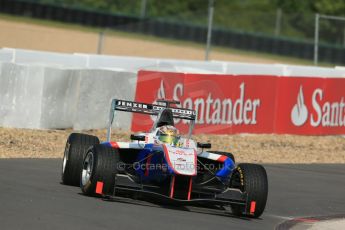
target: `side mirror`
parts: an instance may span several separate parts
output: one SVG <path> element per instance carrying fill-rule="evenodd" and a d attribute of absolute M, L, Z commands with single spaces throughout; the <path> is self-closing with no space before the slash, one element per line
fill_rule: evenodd
<path fill-rule="evenodd" d="M 210 149 L 211 147 L 211 143 L 205 143 L 197 142 L 197 147 L 199 148 Z"/>
<path fill-rule="evenodd" d="M 142 135 L 131 134 L 130 139 L 133 140 L 141 141 L 145 141 L 145 139 L 146 137 Z"/>

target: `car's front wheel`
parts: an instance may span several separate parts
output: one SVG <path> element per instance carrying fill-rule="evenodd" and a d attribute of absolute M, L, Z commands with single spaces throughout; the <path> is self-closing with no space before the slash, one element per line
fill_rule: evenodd
<path fill-rule="evenodd" d="M 240 216 L 245 215 L 251 217 L 258 218 L 263 212 L 265 208 L 268 194 L 268 181 L 266 171 L 263 166 L 255 164 L 242 163 L 237 166 L 234 170 L 231 177 L 230 183 L 230 187 L 239 189 L 243 192 L 247 193 L 247 202 L 245 207 L 237 205 L 231 205 L 232 212 L 236 215 Z"/>
<path fill-rule="evenodd" d="M 83 159 L 86 152 L 89 147 L 95 144 L 99 144 L 99 139 L 95 136 L 85 134 L 77 133 L 72 133 L 68 138 L 66 143 L 63 160 L 62 164 L 62 168 L 61 179 L 63 184 L 75 186 L 79 186 L 80 173 Z"/>
<path fill-rule="evenodd" d="M 119 160 L 119 153 L 117 149 L 109 147 L 100 144 L 96 145 L 89 149 L 84 158 L 80 175 L 80 186 L 83 193 L 90 196 L 102 194 L 106 194 L 111 195 L 114 191 L 115 181 L 115 177 L 118 171 L 117 169 Z M 99 188 L 96 187 L 99 186 Z"/>

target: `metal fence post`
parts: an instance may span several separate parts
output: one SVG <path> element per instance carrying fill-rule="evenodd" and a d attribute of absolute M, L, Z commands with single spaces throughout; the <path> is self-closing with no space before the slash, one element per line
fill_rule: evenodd
<path fill-rule="evenodd" d="M 209 0 L 209 6 L 208 23 L 207 40 L 205 55 L 205 59 L 206 61 L 209 59 L 209 55 L 211 46 L 211 44 L 212 29 L 213 21 L 214 5 L 214 1 L 216 0 Z"/>
<path fill-rule="evenodd" d="M 343 39 L 343 45 L 345 48 L 345 26 L 344 26 Z"/>
<path fill-rule="evenodd" d="M 314 43 L 314 65 L 317 66 L 318 64 L 318 51 L 319 35 L 319 21 L 320 15 L 317 13 L 315 16 L 315 26 Z"/>
<path fill-rule="evenodd" d="M 102 54 L 103 50 L 104 41 L 105 31 L 101 31 L 99 34 L 98 44 L 97 53 L 98 54 Z"/>
<path fill-rule="evenodd" d="M 147 0 L 142 0 L 141 3 L 141 18 L 145 18 L 146 17 L 147 5 Z"/>
<path fill-rule="evenodd" d="M 275 36 L 279 36 L 281 31 L 281 24 L 282 12 L 281 8 L 278 8 L 276 13 L 276 17 L 275 32 Z"/>

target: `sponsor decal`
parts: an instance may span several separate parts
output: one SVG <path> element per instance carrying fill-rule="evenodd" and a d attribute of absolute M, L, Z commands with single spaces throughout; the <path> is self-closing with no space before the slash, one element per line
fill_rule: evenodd
<path fill-rule="evenodd" d="M 177 158 L 177 161 L 181 161 L 185 162 L 187 160 L 183 158 Z"/>
<path fill-rule="evenodd" d="M 345 134 L 345 103 L 344 99 L 345 95 L 345 79 L 339 78 L 320 78 L 286 77 L 279 80 L 279 91 L 275 110 L 276 116 L 275 123 L 276 127 L 274 131 L 278 133 L 301 134 L 306 135 L 324 135 Z"/>
<path fill-rule="evenodd" d="M 291 112 L 291 119 L 292 123 L 296 126 L 300 126 L 304 124 L 307 120 L 308 116 L 308 111 L 306 106 L 304 103 L 303 87 L 301 85 L 299 93 L 297 97 L 297 102 L 294 106 Z"/>
<path fill-rule="evenodd" d="M 309 115 L 307 105 L 304 103 L 305 101 L 303 93 L 303 86 L 301 86 L 297 97 L 297 103 L 293 107 L 291 113 L 291 119 L 292 123 L 296 126 L 300 126 L 304 125 L 307 121 L 309 117 L 309 125 L 313 127 L 334 127 L 345 126 L 345 108 L 344 97 L 342 97 L 337 101 L 330 101 L 324 100 L 324 91 L 320 88 L 314 89 L 312 93 L 311 98 L 308 94 L 310 100 L 311 114 Z"/>
<path fill-rule="evenodd" d="M 168 99 L 182 102 L 178 105 L 174 105 L 177 111 L 185 109 L 187 113 L 192 110 L 196 110 L 196 116 L 194 134 L 201 133 L 215 133 L 220 134 L 246 132 L 261 133 L 272 132 L 273 126 L 271 122 L 274 117 L 273 109 L 271 105 L 275 105 L 275 97 L 271 95 L 276 93 L 270 89 L 276 82 L 275 78 L 271 76 L 247 76 L 243 77 L 228 75 L 211 75 L 155 72 L 151 71 L 139 71 L 136 92 L 135 101 L 149 102 L 155 104 L 158 99 Z M 156 117 L 154 116 L 143 116 L 139 114 L 134 114 L 132 122 L 132 131 L 144 131 L 150 129 Z M 174 120 L 177 128 L 183 133 L 188 132 L 188 127 L 189 121 L 179 117 Z M 257 82 L 260 78 L 261 85 L 258 87 Z M 268 115 L 263 115 L 264 111 Z"/>
<path fill-rule="evenodd" d="M 168 163 L 173 169 L 177 174 L 188 175 L 195 175 L 196 173 L 196 160 L 196 152 L 192 149 L 188 148 L 184 149 L 177 148 L 169 145 L 164 145 L 164 147 L 166 159 Z"/>
<path fill-rule="evenodd" d="M 127 101 L 118 100 L 116 104 L 117 107 L 126 107 L 137 108 L 148 109 L 152 109 L 152 105 L 150 108 L 150 105 L 146 104 L 140 103 L 135 102 Z"/>
<path fill-rule="evenodd" d="M 224 134 L 247 133 L 267 133 L 315 135 L 322 135 L 345 134 L 345 78 L 284 77 L 255 75 L 238 75 L 192 74 L 146 71 L 139 71 L 135 99 L 137 101 L 153 103 L 158 99 L 166 99 L 180 101 L 181 105 L 176 105 L 175 112 L 186 113 L 183 109 L 196 111 L 196 122 L 194 134 L 203 133 Z M 138 114 L 133 114 L 132 131 L 144 131 L 151 128 L 155 117 Z M 174 120 L 177 128 L 183 133 L 188 132 L 188 120 L 179 119 Z"/>
<path fill-rule="evenodd" d="M 181 99 L 184 95 L 184 85 L 180 83 L 175 85 L 173 89 L 173 94 L 172 96 L 173 100 L 181 101 L 181 107 L 191 109 L 195 108 L 197 116 L 196 124 L 232 124 L 237 125 L 242 124 L 251 125 L 255 125 L 257 122 L 256 115 L 257 117 L 257 111 L 260 106 L 260 99 L 256 98 L 255 99 L 245 98 L 245 83 L 242 82 L 239 87 L 240 94 L 238 99 L 225 98 L 223 99 L 212 96 L 212 93 L 208 93 L 206 99 L 202 97 L 198 98 L 194 98 L 194 101 L 191 97 L 187 97 L 182 101 Z M 167 94 L 166 95 L 164 84 L 164 80 L 161 80 L 160 87 L 157 92 L 157 99 L 165 98 Z M 178 119 L 175 123 L 178 124 L 182 120 Z M 183 123 L 185 124 L 188 122 L 184 120 Z M 177 111 L 181 111 L 178 108 Z M 154 120 L 154 116 L 152 119 Z"/>
<path fill-rule="evenodd" d="M 142 103 L 130 101 L 117 100 L 115 105 L 115 109 L 128 111 L 145 113 L 152 114 L 158 114 L 160 110 L 162 110 L 166 107 L 162 106 Z M 181 108 L 172 108 L 172 113 L 173 111 L 174 116 L 179 117 L 193 118 L 194 120 L 195 115 L 195 111 Z"/>
<path fill-rule="evenodd" d="M 316 127 L 320 126 L 325 127 L 334 127 L 345 126 L 345 108 L 344 97 L 342 97 L 337 101 L 330 101 L 324 100 L 324 91 L 321 89 L 315 89 L 312 95 L 312 105 L 314 112 L 310 117 L 310 122 L 311 126 Z"/>

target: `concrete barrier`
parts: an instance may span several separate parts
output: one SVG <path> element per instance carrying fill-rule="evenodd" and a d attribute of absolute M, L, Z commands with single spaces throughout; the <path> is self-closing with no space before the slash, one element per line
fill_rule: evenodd
<path fill-rule="evenodd" d="M 4 48 L 0 50 L 0 61 L 16 63 L 17 64 L 28 64 L 33 65 L 48 66 L 62 68 L 86 68 L 87 62 L 85 57 L 78 56 L 70 54 L 52 52 L 28 50 L 20 49 Z"/>
<path fill-rule="evenodd" d="M 252 64 L 248 63 L 230 62 L 213 62 L 216 63 L 221 63 L 223 66 L 223 73 L 225 74 L 240 75 L 266 75 L 281 76 L 283 73 L 283 66 L 278 64 L 277 65 L 267 64 Z"/>
<path fill-rule="evenodd" d="M 135 94 L 136 80 L 137 78 L 135 73 L 125 72 L 120 72 L 105 70 L 79 70 L 79 77 L 78 100 L 76 104 L 75 118 L 74 119 L 73 128 L 77 130 L 105 128 L 107 125 L 109 118 L 110 103 L 112 98 L 116 98 L 128 100 L 134 100 Z M 131 118 L 131 114 L 122 113 L 118 113 L 113 123 L 114 127 L 120 128 L 126 130 L 130 130 Z"/>
<path fill-rule="evenodd" d="M 0 92 L 0 125 L 7 127 L 34 128 L 40 128 L 40 123 L 43 81 L 44 77 L 44 67 L 26 66 L 21 66 L 9 63 L 1 63 Z"/>
<path fill-rule="evenodd" d="M 13 61 L 13 49 L 0 49 L 0 62 L 9 62 Z"/>
<path fill-rule="evenodd" d="M 107 124 L 111 98 L 119 98 L 129 100 L 135 100 L 137 81 L 137 71 L 142 70 L 154 70 L 172 72 L 208 74 L 255 75 L 317 77 L 345 77 L 345 67 L 332 68 L 288 65 L 255 64 L 212 61 L 212 62 L 129 57 L 83 54 L 65 54 L 17 49 L 3 48 L 0 52 L 0 126 L 24 128 L 50 129 L 61 128 L 73 128 L 79 130 L 105 128 Z M 114 128 L 130 129 L 132 115 L 127 113 L 118 113 L 114 123 Z"/>
<path fill-rule="evenodd" d="M 156 67 L 158 62 L 158 59 L 148 58 L 132 57 L 114 56 L 102 55 L 84 54 L 76 53 L 75 56 L 82 58 L 86 58 L 87 60 L 87 68 L 96 69 L 108 69 L 122 71 L 131 71 L 136 72 L 141 69 L 144 68 Z"/>
<path fill-rule="evenodd" d="M 285 65 L 284 68 L 284 76 L 294 76 L 309 77 L 336 78 L 341 77 L 345 77 L 345 69 L 335 68 L 318 67 L 312 66 L 305 66 L 289 65 Z"/>
<path fill-rule="evenodd" d="M 40 128 L 45 129 L 68 128 L 72 128 L 74 124 L 74 120 L 76 115 L 76 108 L 79 97 L 79 90 L 78 92 L 80 81 L 78 75 L 79 70 L 65 70 L 48 67 L 44 67 L 44 77 L 42 86 L 41 103 Z"/>
<path fill-rule="evenodd" d="M 25 65 L 21 65 L 10 63 L 0 63 L 0 126 L 22 128 L 47 129 L 73 128 L 78 130 L 87 129 L 105 128 L 107 124 L 111 98 L 121 98 L 129 100 L 134 100 L 136 81 L 136 74 L 129 72 L 120 72 L 105 70 L 78 70 L 60 69 L 48 67 Z M 131 115 L 120 113 L 113 125 L 116 128 L 120 128 L 126 130 L 130 128 Z"/>

